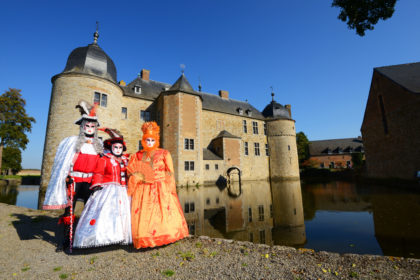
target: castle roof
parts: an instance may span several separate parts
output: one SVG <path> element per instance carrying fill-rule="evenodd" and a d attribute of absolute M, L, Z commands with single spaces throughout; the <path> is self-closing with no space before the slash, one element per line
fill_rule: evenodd
<path fill-rule="evenodd" d="M 220 157 L 216 154 L 210 150 L 206 148 L 203 148 L 203 160 L 222 160 L 224 159 Z"/>
<path fill-rule="evenodd" d="M 274 119 L 291 119 L 290 113 L 289 112 L 287 108 L 273 100 L 265 107 L 262 113 L 262 114 L 265 118 Z M 274 96 L 274 94 L 271 95 Z"/>
<path fill-rule="evenodd" d="M 396 65 L 373 68 L 375 72 L 376 71 L 387 77 L 391 80 L 405 88 L 410 91 L 414 93 L 420 93 L 420 62 L 412 63 Z"/>
<path fill-rule="evenodd" d="M 354 138 L 332 139 L 326 140 L 310 141 L 309 146 L 309 154 L 312 156 L 316 156 L 332 154 L 341 154 L 359 152 L 363 152 L 363 142 L 360 136 L 359 138 Z"/>
<path fill-rule="evenodd" d="M 228 138 L 241 139 L 241 137 L 236 136 L 232 134 L 225 130 L 221 131 L 215 138 L 221 138 L 219 137 Z"/>
<path fill-rule="evenodd" d="M 82 73 L 97 76 L 111 81 L 115 83 L 117 82 L 117 74 L 115 65 L 111 58 L 95 43 L 92 43 L 87 46 L 74 49 L 70 54 L 67 60 L 66 67 L 62 73 Z"/>
<path fill-rule="evenodd" d="M 236 100 L 229 98 L 226 99 L 214 94 L 199 92 L 195 92 L 183 73 L 172 86 L 166 83 L 150 80 L 145 80 L 140 77 L 138 77 L 131 82 L 126 86 L 122 86 L 125 95 L 142 99 L 153 101 L 162 93 L 167 94 L 172 94 L 178 92 L 183 92 L 199 96 L 202 100 L 202 109 L 207 110 L 235 115 L 241 115 L 241 112 L 245 116 L 255 119 L 264 119 L 264 116 L 254 107 L 247 102 Z M 136 86 L 141 88 L 140 93 L 135 93 L 135 88 Z"/>

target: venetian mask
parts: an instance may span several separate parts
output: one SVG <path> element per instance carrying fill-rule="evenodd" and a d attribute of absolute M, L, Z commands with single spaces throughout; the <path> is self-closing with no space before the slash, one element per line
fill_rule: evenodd
<path fill-rule="evenodd" d="M 124 146 L 123 148 L 123 144 L 119 143 L 116 143 L 112 145 L 111 150 L 113 151 L 111 151 L 113 155 L 117 156 L 121 156 L 123 152 Z"/>
<path fill-rule="evenodd" d="M 92 122 L 86 122 L 83 128 L 84 132 L 86 136 L 93 136 L 95 132 L 96 128 L 96 123 Z"/>
<path fill-rule="evenodd" d="M 152 148 L 153 148 L 156 142 L 154 138 L 148 137 L 145 142 L 146 142 L 147 147 Z"/>

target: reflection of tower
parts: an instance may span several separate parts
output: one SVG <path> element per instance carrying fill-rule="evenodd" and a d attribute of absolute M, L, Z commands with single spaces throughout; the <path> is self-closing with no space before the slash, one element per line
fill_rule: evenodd
<path fill-rule="evenodd" d="M 271 180 L 282 179 L 299 179 L 299 168 L 297 152 L 295 122 L 291 117 L 291 108 L 289 104 L 284 106 L 274 101 L 274 93 L 272 93 L 273 101 L 264 108 L 263 114 L 266 119 L 267 127 L 267 136 L 270 159 L 270 176 Z"/>
<path fill-rule="evenodd" d="M 271 183 L 273 212 L 273 240 L 275 245 L 285 245 L 292 246 L 303 245 L 306 241 L 306 237 L 304 221 L 302 198 L 300 181 L 296 180 L 289 181 L 273 182 Z"/>

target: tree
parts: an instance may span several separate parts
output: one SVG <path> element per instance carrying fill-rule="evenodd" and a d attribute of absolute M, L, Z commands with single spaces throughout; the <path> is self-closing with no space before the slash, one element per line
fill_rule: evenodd
<path fill-rule="evenodd" d="M 32 122 L 36 122 L 34 118 L 27 115 L 25 109 L 26 101 L 22 97 L 20 93 L 21 90 L 17 89 L 9 88 L 9 90 L 0 95 L 0 159 L 2 159 L 3 147 L 12 147 L 24 150 L 29 141 L 26 135 L 26 133 L 31 131 L 32 126 Z M 1 164 L 2 160 L 0 160 L 0 171 L 1 169 Z"/>
<path fill-rule="evenodd" d="M 373 30 L 375 25 L 380 19 L 385 20 L 389 18 L 393 15 L 395 6 L 397 0 L 333 0 L 332 7 L 340 7 L 340 13 L 338 17 L 341 21 L 346 22 L 347 20 L 347 24 L 350 29 L 355 29 L 357 34 L 360 36 L 364 36 L 366 30 Z"/>
<path fill-rule="evenodd" d="M 298 154 L 298 158 L 300 163 L 304 163 L 302 162 L 309 158 L 309 141 L 305 134 L 302 132 L 298 132 L 296 135 L 297 146 Z"/>
<path fill-rule="evenodd" d="M 21 167 L 21 151 L 19 148 L 15 147 L 4 147 L 3 153 L 2 164 L 1 166 L 2 170 L 7 170 L 5 171 L 11 170 L 13 174 L 15 174 L 19 172 L 22 168 Z M 10 175 L 9 172 L 8 175 Z"/>
<path fill-rule="evenodd" d="M 363 167 L 363 153 L 359 153 L 361 152 L 357 153 L 353 153 L 351 154 L 353 167 L 355 169 L 359 169 Z"/>

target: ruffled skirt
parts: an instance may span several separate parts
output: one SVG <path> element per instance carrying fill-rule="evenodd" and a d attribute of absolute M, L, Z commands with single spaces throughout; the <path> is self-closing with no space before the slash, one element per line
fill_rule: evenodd
<path fill-rule="evenodd" d="M 127 195 L 126 188 L 116 184 L 103 185 L 103 189 L 93 193 L 86 204 L 84 208 L 76 228 L 73 245 L 74 248 L 82 248 L 99 247 L 114 244 L 132 244 L 130 207 L 130 201 Z"/>

